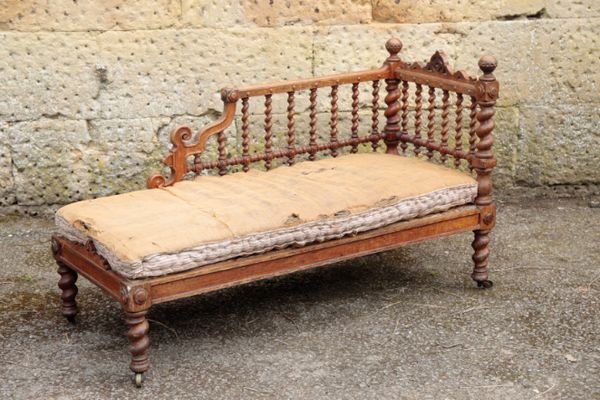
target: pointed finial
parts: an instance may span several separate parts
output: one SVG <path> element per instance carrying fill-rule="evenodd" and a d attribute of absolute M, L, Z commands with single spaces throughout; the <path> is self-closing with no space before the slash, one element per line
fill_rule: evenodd
<path fill-rule="evenodd" d="M 480 59 L 478 63 L 479 67 L 484 74 L 488 75 L 493 73 L 497 66 L 497 61 L 495 57 L 490 55 L 485 55 L 480 58 Z"/>
<path fill-rule="evenodd" d="M 397 38 L 393 37 L 387 41 L 385 46 L 387 50 L 390 54 L 390 57 L 387 59 L 399 60 L 398 56 L 396 55 L 399 53 L 403 46 L 401 41 Z"/>

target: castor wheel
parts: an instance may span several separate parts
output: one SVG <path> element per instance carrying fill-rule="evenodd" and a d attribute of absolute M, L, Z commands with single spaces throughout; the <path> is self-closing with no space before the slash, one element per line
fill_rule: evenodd
<path fill-rule="evenodd" d="M 134 377 L 134 381 L 135 385 L 137 388 L 141 388 L 142 387 L 143 379 L 143 374 L 141 373 L 136 373 Z"/>
<path fill-rule="evenodd" d="M 493 282 L 489 280 L 485 280 L 483 281 L 477 281 L 477 286 L 480 288 L 487 289 L 492 287 L 493 286 Z"/>

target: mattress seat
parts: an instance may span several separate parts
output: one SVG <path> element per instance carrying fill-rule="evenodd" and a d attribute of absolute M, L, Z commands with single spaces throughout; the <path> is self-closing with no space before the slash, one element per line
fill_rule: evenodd
<path fill-rule="evenodd" d="M 59 235 L 82 244 L 92 240 L 99 254 L 105 258 L 115 272 L 129 279 L 138 279 L 175 273 L 233 258 L 261 253 L 290 246 L 301 246 L 359 233 L 471 203 L 477 194 L 477 183 L 471 176 L 459 171 L 414 158 L 384 154 L 371 153 L 348 155 L 276 168 L 267 172 L 254 169 L 224 176 L 199 176 L 192 180 L 179 182 L 170 187 L 143 190 L 101 198 L 81 201 L 63 207 L 56 212 L 56 222 Z"/>

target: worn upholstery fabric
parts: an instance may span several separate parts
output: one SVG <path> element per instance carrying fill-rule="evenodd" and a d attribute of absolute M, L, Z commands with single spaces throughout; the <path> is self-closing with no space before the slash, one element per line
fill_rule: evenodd
<path fill-rule="evenodd" d="M 132 279 L 169 274 L 236 257 L 263 252 L 292 245 L 304 245 L 312 242 L 328 240 L 372 229 L 472 202 L 477 192 L 477 182 L 467 174 L 417 159 L 383 154 L 355 154 L 311 162 L 303 162 L 291 167 L 280 167 L 268 172 L 253 170 L 221 177 L 201 176 L 192 181 L 180 182 L 171 187 L 139 191 L 74 203 L 61 208 L 55 216 L 61 236 L 80 242 L 92 239 L 99 252 L 119 274 Z"/>

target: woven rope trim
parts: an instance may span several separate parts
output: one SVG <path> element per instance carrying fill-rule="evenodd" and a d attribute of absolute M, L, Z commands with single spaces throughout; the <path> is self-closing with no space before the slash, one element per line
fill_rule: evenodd
<path fill-rule="evenodd" d="M 379 228 L 394 223 L 444 211 L 457 206 L 471 203 L 477 195 L 477 184 L 472 184 L 443 189 L 412 198 L 404 199 L 392 205 L 371 209 L 364 212 L 338 217 L 334 217 L 302 224 L 293 227 L 258 233 L 212 243 L 206 243 L 174 253 L 163 253 L 147 256 L 140 260 L 126 261 L 119 259 L 100 243 L 94 240 L 94 244 L 99 254 L 107 260 L 113 270 L 127 278 L 133 279 L 170 274 L 183 271 L 233 258 L 251 255 L 292 246 L 304 246 L 311 243 L 327 241 Z M 83 243 L 91 240 L 61 217 L 56 215 L 56 223 L 60 235 L 71 241 Z"/>

